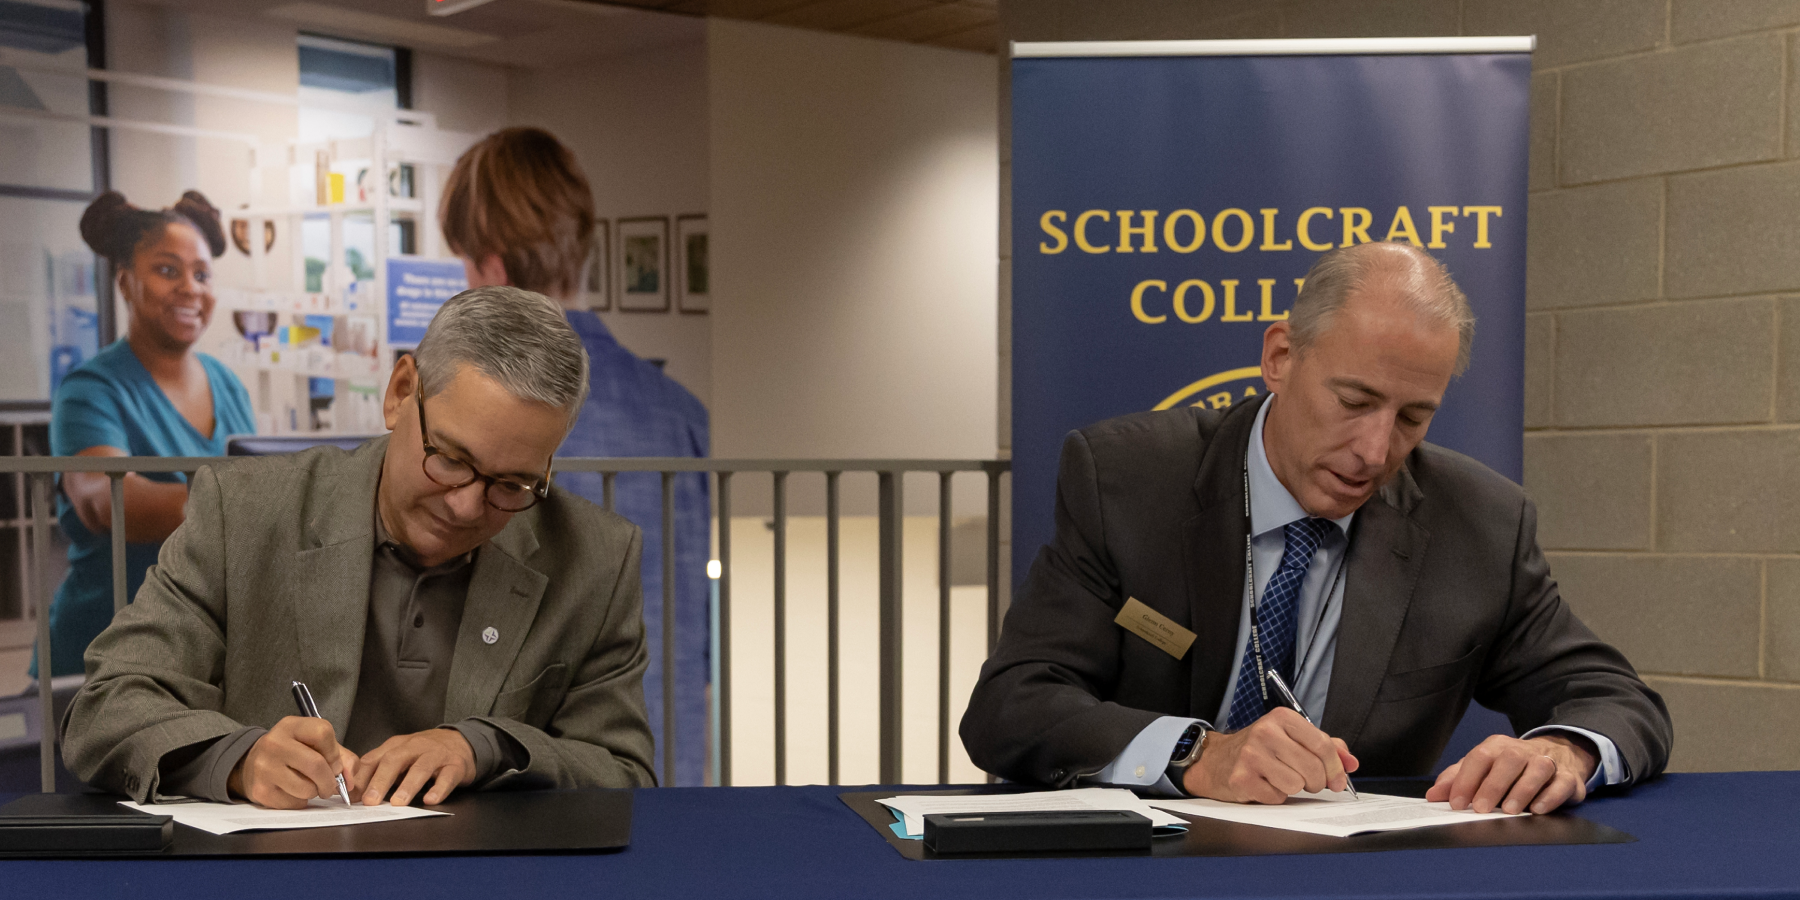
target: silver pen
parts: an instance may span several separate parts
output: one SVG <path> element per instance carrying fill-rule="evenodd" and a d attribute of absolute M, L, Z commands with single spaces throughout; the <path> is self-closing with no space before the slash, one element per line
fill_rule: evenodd
<path fill-rule="evenodd" d="M 1318 724 L 1308 715 L 1300 704 L 1296 696 L 1278 673 L 1272 670 L 1265 673 L 1266 680 L 1275 690 L 1281 702 L 1299 714 L 1311 724 L 1318 728 Z M 1354 798 L 1360 800 L 1360 797 L 1346 772 L 1346 782 L 1347 788 Z"/>
<path fill-rule="evenodd" d="M 319 713 L 310 691 L 303 682 L 296 680 L 292 682 L 291 691 L 302 716 L 316 718 L 323 718 Z M 340 771 L 336 776 L 336 784 L 339 790 L 341 798 L 347 807 L 353 805 L 348 794 L 346 781 Z"/>

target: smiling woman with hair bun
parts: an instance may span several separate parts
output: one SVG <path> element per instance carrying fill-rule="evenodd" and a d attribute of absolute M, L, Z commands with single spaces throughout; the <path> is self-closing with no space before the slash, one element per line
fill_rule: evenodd
<path fill-rule="evenodd" d="M 252 433 L 255 422 L 246 390 L 232 372 L 216 360 L 193 349 L 213 315 L 212 260 L 227 247 L 218 210 L 200 193 L 188 190 L 171 208 L 139 209 L 113 190 L 92 201 L 79 223 L 83 240 L 111 265 L 128 317 L 127 334 L 68 375 L 54 395 L 50 449 L 57 456 L 223 456 L 228 435 Z M 85 647 L 109 624 L 112 614 L 111 524 L 112 506 L 109 477 L 100 473 L 66 473 L 61 480 L 57 515 L 70 541 L 69 568 L 50 610 L 54 676 L 82 673 Z M 155 473 L 124 476 L 127 597 L 135 594 L 164 539 L 181 523 L 187 492 L 185 475 Z M 34 654 L 31 674 L 39 673 Z"/>

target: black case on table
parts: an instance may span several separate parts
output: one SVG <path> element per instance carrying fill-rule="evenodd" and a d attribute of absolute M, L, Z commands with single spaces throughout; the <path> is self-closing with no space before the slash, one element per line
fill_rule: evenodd
<path fill-rule="evenodd" d="M 1153 841 L 1151 820 L 1130 810 L 1092 810 L 1088 811 L 1031 811 L 949 814 L 924 815 L 923 841 L 936 854 L 1025 852 L 1036 851 L 1149 850 Z"/>

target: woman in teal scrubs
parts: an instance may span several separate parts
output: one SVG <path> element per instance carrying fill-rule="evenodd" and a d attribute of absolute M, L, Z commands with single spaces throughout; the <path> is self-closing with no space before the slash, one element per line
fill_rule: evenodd
<path fill-rule="evenodd" d="M 87 207 L 80 224 L 82 237 L 95 252 L 112 263 L 129 317 L 127 334 L 68 375 L 54 394 L 50 451 L 57 456 L 217 456 L 225 454 L 227 436 L 254 432 L 254 420 L 248 395 L 236 376 L 216 359 L 193 350 L 213 314 L 212 260 L 226 249 L 218 211 L 199 192 L 189 191 L 169 210 L 144 210 L 131 206 L 119 192 L 107 192 Z M 71 543 L 68 572 L 49 611 L 54 676 L 83 673 L 83 651 L 113 617 L 110 477 L 100 473 L 67 473 L 62 477 L 58 508 L 60 522 Z M 136 473 L 124 476 L 127 596 L 134 596 L 163 541 L 181 523 L 188 485 L 180 473 Z"/>

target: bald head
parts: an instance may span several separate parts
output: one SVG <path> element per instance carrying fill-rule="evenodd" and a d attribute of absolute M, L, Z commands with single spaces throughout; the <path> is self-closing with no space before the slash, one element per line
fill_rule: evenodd
<path fill-rule="evenodd" d="M 1308 274 L 1302 290 L 1293 305 L 1288 322 L 1294 351 L 1303 353 L 1331 328 L 1345 304 L 1357 295 L 1374 292 L 1390 297 L 1426 320 L 1454 326 L 1460 339 L 1454 372 L 1458 376 L 1468 368 L 1475 322 L 1468 300 L 1441 263 L 1424 250 L 1405 242 L 1370 242 L 1330 251 L 1319 258 Z"/>

